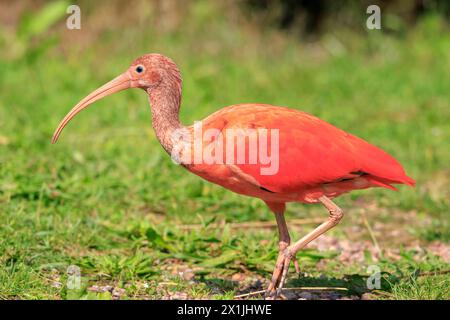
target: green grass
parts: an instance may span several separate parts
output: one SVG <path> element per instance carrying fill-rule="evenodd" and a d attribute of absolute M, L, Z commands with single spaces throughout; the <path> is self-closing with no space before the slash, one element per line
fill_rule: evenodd
<path fill-rule="evenodd" d="M 406 248 L 398 260 L 387 255 L 375 263 L 368 253 L 362 262 L 340 263 L 336 252 L 311 249 L 299 253 L 302 269 L 308 275 L 298 278 L 291 274 L 288 286 L 346 286 L 353 294 L 362 295 L 368 264 L 379 264 L 383 273 L 383 289 L 373 293 L 374 298 L 405 299 L 448 299 L 448 274 L 417 276 L 416 271 L 438 272 L 448 270 L 449 265 L 426 249 L 432 241 L 448 243 L 450 136 L 450 97 L 448 71 L 450 67 L 450 40 L 448 29 L 437 16 L 428 17 L 403 37 L 370 32 L 363 36 L 340 30 L 308 45 L 288 36 L 272 32 L 254 33 L 253 29 L 230 23 L 205 2 L 200 2 L 191 10 L 194 22 L 177 32 L 156 32 L 139 25 L 127 28 L 126 32 L 106 31 L 85 49 L 71 39 L 63 27 L 58 30 L 59 44 L 39 55 L 35 52 L 16 58 L 0 57 L 0 298 L 19 299 L 112 298 L 114 292 L 94 293 L 86 289 L 94 285 L 124 288 L 122 299 L 158 298 L 165 297 L 230 299 L 234 294 L 264 288 L 257 280 L 269 279 L 277 254 L 276 230 L 258 229 L 242 230 L 229 228 L 228 222 L 272 220 L 272 215 L 259 200 L 242 197 L 205 182 L 174 165 L 158 144 L 151 128 L 149 109 L 145 95 L 137 90 L 124 92 L 100 101 L 78 116 L 66 129 L 57 145 L 50 145 L 51 133 L 68 110 L 90 91 L 122 72 L 135 57 L 146 52 L 161 52 L 173 58 L 180 66 L 184 79 L 182 119 L 187 125 L 224 106 L 244 102 L 260 102 L 297 108 L 311 113 L 369 141 L 394 155 L 417 182 L 417 188 L 402 187 L 399 193 L 380 189 L 360 191 L 336 200 L 348 213 L 343 224 L 330 233 L 337 239 L 370 240 L 367 230 L 353 236 L 352 226 L 362 226 L 357 210 L 367 207 L 371 224 L 378 222 L 406 236 L 405 242 L 386 236 L 382 250 Z M 293 204 L 288 207 L 287 219 L 327 216 L 321 207 Z M 83 278 L 80 290 L 68 290 L 66 269 L 70 265 L 80 266 Z M 293 231 L 297 238 L 313 226 L 309 225 Z M 345 50 L 328 50 L 337 40 Z M 233 275 L 244 273 L 246 280 L 233 281 Z M 189 232 L 179 226 L 201 224 Z M 212 223 L 224 221 L 224 227 L 215 228 Z M 422 251 L 415 250 L 417 242 Z"/>
<path fill-rule="evenodd" d="M 438 299 L 447 300 L 450 295 L 449 287 L 449 283 L 448 276 L 436 276 L 432 277 L 427 277 L 423 279 L 417 279 L 416 277 L 412 277 L 398 284 L 392 285 L 392 295 L 397 299 L 403 300 L 407 299 L 426 300 L 436 300 Z"/>

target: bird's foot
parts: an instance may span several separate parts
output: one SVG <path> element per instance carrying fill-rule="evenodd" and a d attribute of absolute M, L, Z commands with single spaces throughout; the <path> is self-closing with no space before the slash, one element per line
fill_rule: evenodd
<path fill-rule="evenodd" d="M 279 252 L 276 264 L 272 277 L 271 283 L 270 283 L 265 295 L 266 299 L 277 299 L 281 294 L 289 269 L 291 261 L 293 261 L 296 272 L 298 275 L 300 272 L 299 264 L 294 253 L 290 246 Z"/>

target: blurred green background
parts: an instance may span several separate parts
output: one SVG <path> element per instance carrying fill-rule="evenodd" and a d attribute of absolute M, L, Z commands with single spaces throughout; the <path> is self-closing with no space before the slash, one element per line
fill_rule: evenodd
<path fill-rule="evenodd" d="M 259 102 L 296 108 L 309 112 L 388 151 L 402 163 L 409 175 L 417 180 L 416 188 L 401 187 L 399 192 L 377 189 L 354 192 L 336 201 L 348 213 L 342 225 L 325 237 L 339 246 L 312 247 L 299 254 L 303 276 L 292 275 L 288 286 L 345 286 L 347 297 L 383 299 L 448 298 L 450 183 L 450 62 L 449 3 L 445 1 L 212 1 L 132 1 L 74 1 L 81 9 L 81 30 L 66 29 L 68 1 L 0 1 L 0 299 L 230 298 L 241 292 L 264 288 L 275 262 L 277 237 L 273 224 L 264 228 L 258 222 L 275 220 L 260 200 L 242 197 L 201 180 L 173 164 L 158 144 L 152 129 L 146 95 L 133 89 L 102 100 L 78 116 L 64 132 L 57 146 L 50 144 L 51 135 L 62 117 L 85 95 L 125 70 L 135 57 L 152 51 L 168 55 L 179 65 L 184 79 L 181 119 L 187 125 L 227 105 L 248 102 Z M 288 207 L 287 222 L 327 216 L 321 207 L 293 204 Z M 364 287 L 367 265 L 378 264 L 385 275 L 382 290 L 368 292 Z M 382 30 L 366 29 L 366 7 L 371 4 L 380 5 Z M 76 264 L 82 271 L 82 286 L 76 290 L 67 288 L 67 266 Z M 290 232 L 295 240 L 314 225 L 298 223 Z M 364 253 L 361 259 L 347 261 L 342 258 L 347 249 Z M 362 246 L 359 250 L 348 246 L 348 240 Z"/>

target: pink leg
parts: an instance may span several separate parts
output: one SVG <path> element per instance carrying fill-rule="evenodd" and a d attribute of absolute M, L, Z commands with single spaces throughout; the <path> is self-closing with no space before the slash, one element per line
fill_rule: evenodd
<path fill-rule="evenodd" d="M 274 204 L 270 203 L 268 205 L 272 210 L 275 214 L 278 229 L 279 237 L 279 254 L 277 259 L 276 266 L 273 273 L 272 279 L 267 292 L 271 292 L 274 291 L 280 279 L 283 270 L 285 258 L 283 253 L 290 244 L 291 241 L 284 215 L 285 208 L 285 204 Z M 298 262 L 294 255 L 292 259 L 294 262 L 295 269 L 297 273 L 300 273 Z"/>
<path fill-rule="evenodd" d="M 272 278 L 272 282 L 267 291 L 267 293 L 270 297 L 274 298 L 280 295 L 288 273 L 290 261 L 292 260 L 296 253 L 312 241 L 338 224 L 343 216 L 342 210 L 332 201 L 327 196 L 323 196 L 318 199 L 329 211 L 329 218 L 323 223 L 295 243 L 286 247 L 283 252 L 282 256 L 277 258 L 277 264 L 274 273 L 273 278 L 276 277 L 276 282 Z M 282 272 L 277 272 L 278 267 L 282 265 Z M 274 282 L 278 285 L 275 291 Z"/>

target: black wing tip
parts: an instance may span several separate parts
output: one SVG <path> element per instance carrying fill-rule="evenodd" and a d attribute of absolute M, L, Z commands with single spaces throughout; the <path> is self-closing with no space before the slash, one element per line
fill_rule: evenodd
<path fill-rule="evenodd" d="M 275 193 L 275 192 L 261 186 L 259 188 L 264 191 L 271 193 Z"/>

